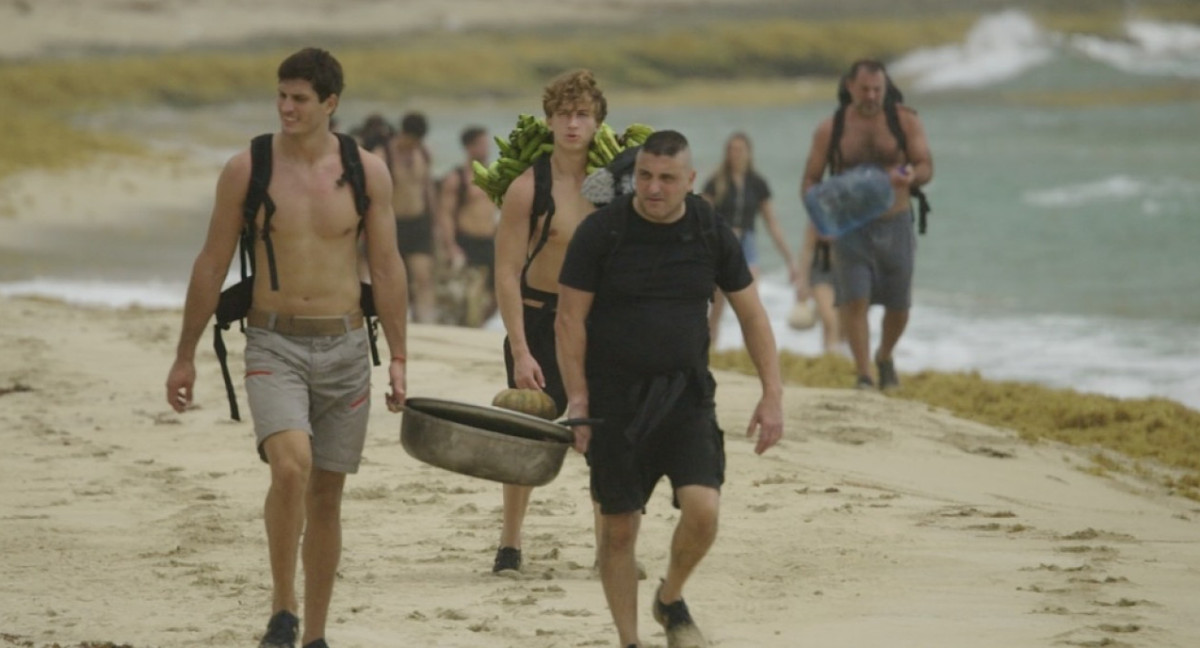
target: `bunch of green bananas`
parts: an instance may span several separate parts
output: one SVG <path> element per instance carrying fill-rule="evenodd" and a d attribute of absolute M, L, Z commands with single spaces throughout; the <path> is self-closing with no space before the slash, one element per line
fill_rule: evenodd
<path fill-rule="evenodd" d="M 511 182 L 541 157 L 553 152 L 553 137 L 544 120 L 527 114 L 521 114 L 518 118 L 516 127 L 511 131 L 507 140 L 495 137 L 500 156 L 487 167 L 477 161 L 472 163 L 474 183 L 485 191 L 496 205 L 502 205 L 504 195 Z M 606 124 L 600 125 L 589 148 L 587 174 L 609 164 L 623 149 L 641 145 L 654 130 L 649 125 L 634 123 L 620 137 Z"/>
<path fill-rule="evenodd" d="M 634 123 L 629 125 L 622 136 L 622 142 L 625 148 L 635 147 L 642 145 L 649 136 L 654 132 L 653 128 L 645 124 L 638 123 Z"/>

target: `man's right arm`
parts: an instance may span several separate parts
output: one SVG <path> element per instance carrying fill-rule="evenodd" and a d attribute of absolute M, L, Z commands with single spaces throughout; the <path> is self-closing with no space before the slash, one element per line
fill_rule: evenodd
<path fill-rule="evenodd" d="M 801 181 L 801 199 L 811 187 L 821 182 L 826 171 L 828 151 L 832 133 L 832 118 L 822 122 L 814 132 L 812 142 Z M 809 294 L 810 268 L 817 240 L 816 230 L 810 221 L 806 228 L 804 238 L 801 242 L 798 256 L 799 260 L 796 294 L 798 300 L 806 300 Z"/>
<path fill-rule="evenodd" d="M 182 412 L 191 402 L 195 375 L 194 358 L 198 342 L 217 306 L 221 288 L 239 240 L 242 227 L 242 207 L 250 177 L 250 157 L 248 149 L 233 157 L 225 166 L 218 180 L 215 201 L 205 242 L 193 265 L 184 307 L 182 328 L 175 359 L 167 380 L 167 401 L 178 412 Z"/>
<path fill-rule="evenodd" d="M 814 132 L 811 147 L 806 162 L 801 184 L 801 197 L 813 186 L 821 182 L 824 175 L 827 162 L 827 157 L 832 135 L 832 117 L 822 122 Z"/>
<path fill-rule="evenodd" d="M 585 368 L 585 361 L 587 342 L 586 321 L 594 299 L 593 293 L 560 284 L 558 308 L 555 321 L 556 355 L 568 402 L 568 418 L 589 418 L 589 402 Z M 576 426 L 574 430 L 575 436 L 575 449 L 581 453 L 586 452 L 590 439 L 591 431 L 589 426 Z"/>
<path fill-rule="evenodd" d="M 544 388 L 544 378 L 531 353 L 525 336 L 523 304 L 520 287 L 520 278 L 526 260 L 532 204 L 534 191 L 533 172 L 529 169 L 512 181 L 505 194 L 500 219 L 494 241 L 495 249 L 495 269 L 494 286 L 500 314 L 507 333 L 514 360 L 514 378 L 519 388 Z"/>

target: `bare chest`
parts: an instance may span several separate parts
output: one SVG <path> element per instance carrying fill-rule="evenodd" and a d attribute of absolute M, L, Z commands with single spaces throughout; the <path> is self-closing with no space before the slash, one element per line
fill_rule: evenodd
<path fill-rule="evenodd" d="M 323 163 L 314 167 L 304 167 L 278 163 L 273 170 L 268 193 L 276 208 L 270 224 L 271 234 L 282 239 L 321 241 L 341 239 L 356 236 L 359 218 L 355 208 L 352 190 L 349 183 L 341 182 L 342 170 L 336 159 L 329 163 Z M 259 214 L 259 226 L 263 226 L 264 214 Z"/>
<path fill-rule="evenodd" d="M 391 170 L 394 183 L 398 186 L 413 186 L 422 185 L 430 176 L 429 164 L 420 150 L 416 149 L 400 149 L 393 147 L 391 154 Z"/>
<path fill-rule="evenodd" d="M 582 197 L 579 187 L 567 186 L 555 186 L 552 192 L 555 206 L 555 212 L 550 222 L 549 231 L 546 237 L 547 245 L 556 245 L 564 248 L 568 244 L 580 222 L 595 209 L 594 205 Z M 537 232 L 540 238 L 542 228 L 545 224 L 545 217 L 539 217 Z"/>
<path fill-rule="evenodd" d="M 840 144 L 843 169 L 864 164 L 874 164 L 885 168 L 895 166 L 904 162 L 904 155 L 900 150 L 896 139 L 890 131 L 885 121 L 879 120 L 878 122 L 864 123 L 847 123 Z"/>

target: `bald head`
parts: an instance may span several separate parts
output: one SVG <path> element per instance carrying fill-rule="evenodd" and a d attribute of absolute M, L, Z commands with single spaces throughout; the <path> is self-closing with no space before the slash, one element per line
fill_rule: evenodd
<path fill-rule="evenodd" d="M 635 165 L 635 210 L 643 217 L 653 222 L 666 223 L 672 222 L 682 217 L 685 211 L 685 198 L 692 189 L 695 177 L 690 148 L 686 138 L 676 131 L 657 131 L 648 138 L 639 151 Z"/>

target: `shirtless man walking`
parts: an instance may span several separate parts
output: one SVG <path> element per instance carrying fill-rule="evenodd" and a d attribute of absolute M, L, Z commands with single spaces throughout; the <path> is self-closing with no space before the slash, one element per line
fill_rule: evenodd
<path fill-rule="evenodd" d="M 473 183 L 472 162 L 486 163 L 489 153 L 489 140 L 487 130 L 478 126 L 469 126 L 462 131 L 460 139 L 466 156 L 464 163 L 452 169 L 442 182 L 438 204 L 438 229 L 442 236 L 442 244 L 452 267 L 456 269 L 466 267 L 480 270 L 481 284 L 467 298 L 484 302 L 466 310 L 477 313 L 475 320 L 463 323 L 478 327 L 491 318 L 497 308 L 494 292 L 495 238 L 497 223 L 495 206 L 485 191 Z"/>
<path fill-rule="evenodd" d="M 495 288 L 507 336 L 504 348 L 509 387 L 543 390 L 554 399 L 559 414 L 566 409 L 566 396 L 556 360 L 554 325 L 558 298 L 558 279 L 568 244 L 578 224 L 595 208 L 580 193 L 586 174 L 587 152 L 596 130 L 607 115 L 607 103 L 591 72 L 578 69 L 555 78 L 543 91 L 543 109 L 555 142 L 552 155 L 543 157 L 512 182 L 505 195 L 496 240 L 496 269 Z M 504 484 L 504 514 L 500 545 L 492 570 L 497 573 L 521 569 L 521 528 L 533 488 Z"/>
<path fill-rule="evenodd" d="M 434 193 L 431 166 L 431 156 L 423 141 L 428 129 L 428 122 L 421 112 L 409 112 L 401 118 L 400 130 L 383 149 L 393 181 L 392 205 L 396 218 L 397 243 L 411 282 L 413 303 L 413 321 L 421 323 L 435 322 L 436 312 L 433 278 L 434 267 L 433 246 L 435 239 L 433 213 Z"/>
<path fill-rule="evenodd" d="M 934 170 L 926 134 L 916 112 L 895 102 L 890 108 L 886 99 L 889 83 L 883 64 L 872 60 L 855 61 L 843 82 L 851 100 L 842 112 L 843 126 L 839 141 L 834 141 L 835 116 L 825 120 L 816 129 L 804 173 L 802 193 L 821 181 L 827 164 L 835 175 L 859 165 L 874 164 L 888 170 L 895 197 L 892 207 L 878 219 L 837 239 L 833 244 L 833 267 L 839 313 L 856 367 L 858 388 L 872 388 L 868 310 L 873 303 L 885 306 L 880 344 L 874 356 L 881 390 L 899 386 L 892 355 L 909 319 L 916 243 L 910 204 L 912 190 L 930 182 Z M 907 144 L 902 148 L 889 125 L 888 111 L 893 109 Z"/>
<path fill-rule="evenodd" d="M 265 204 L 256 217 L 254 296 L 247 316 L 246 383 L 259 455 L 270 465 L 271 480 L 264 511 L 273 584 L 272 616 L 259 648 L 294 648 L 299 624 L 295 575 L 299 553 L 305 578 L 302 644 L 305 648 L 326 648 L 325 625 L 341 551 L 340 507 L 346 474 L 358 470 L 365 438 L 370 400 L 368 337 L 360 304 L 358 233 L 363 226 L 375 306 L 390 350 L 388 406 L 396 412 L 405 399 L 406 276 L 396 248 L 390 183 L 385 163 L 360 149 L 370 206 L 360 219 L 350 183 L 346 183 L 338 139 L 328 128 L 343 88 L 342 70 L 336 59 L 323 49 L 307 48 L 288 57 L 279 67 L 277 105 L 281 125 L 271 142 L 273 167 Z M 193 265 L 176 358 L 166 381 L 167 401 L 178 412 L 185 412 L 193 398 L 196 345 L 217 306 L 219 295 L 243 228 L 242 205 L 251 176 L 251 153 L 244 149 L 226 164 L 219 178 L 207 239 Z M 267 268 L 277 269 L 278 285 L 274 290 Z"/>

